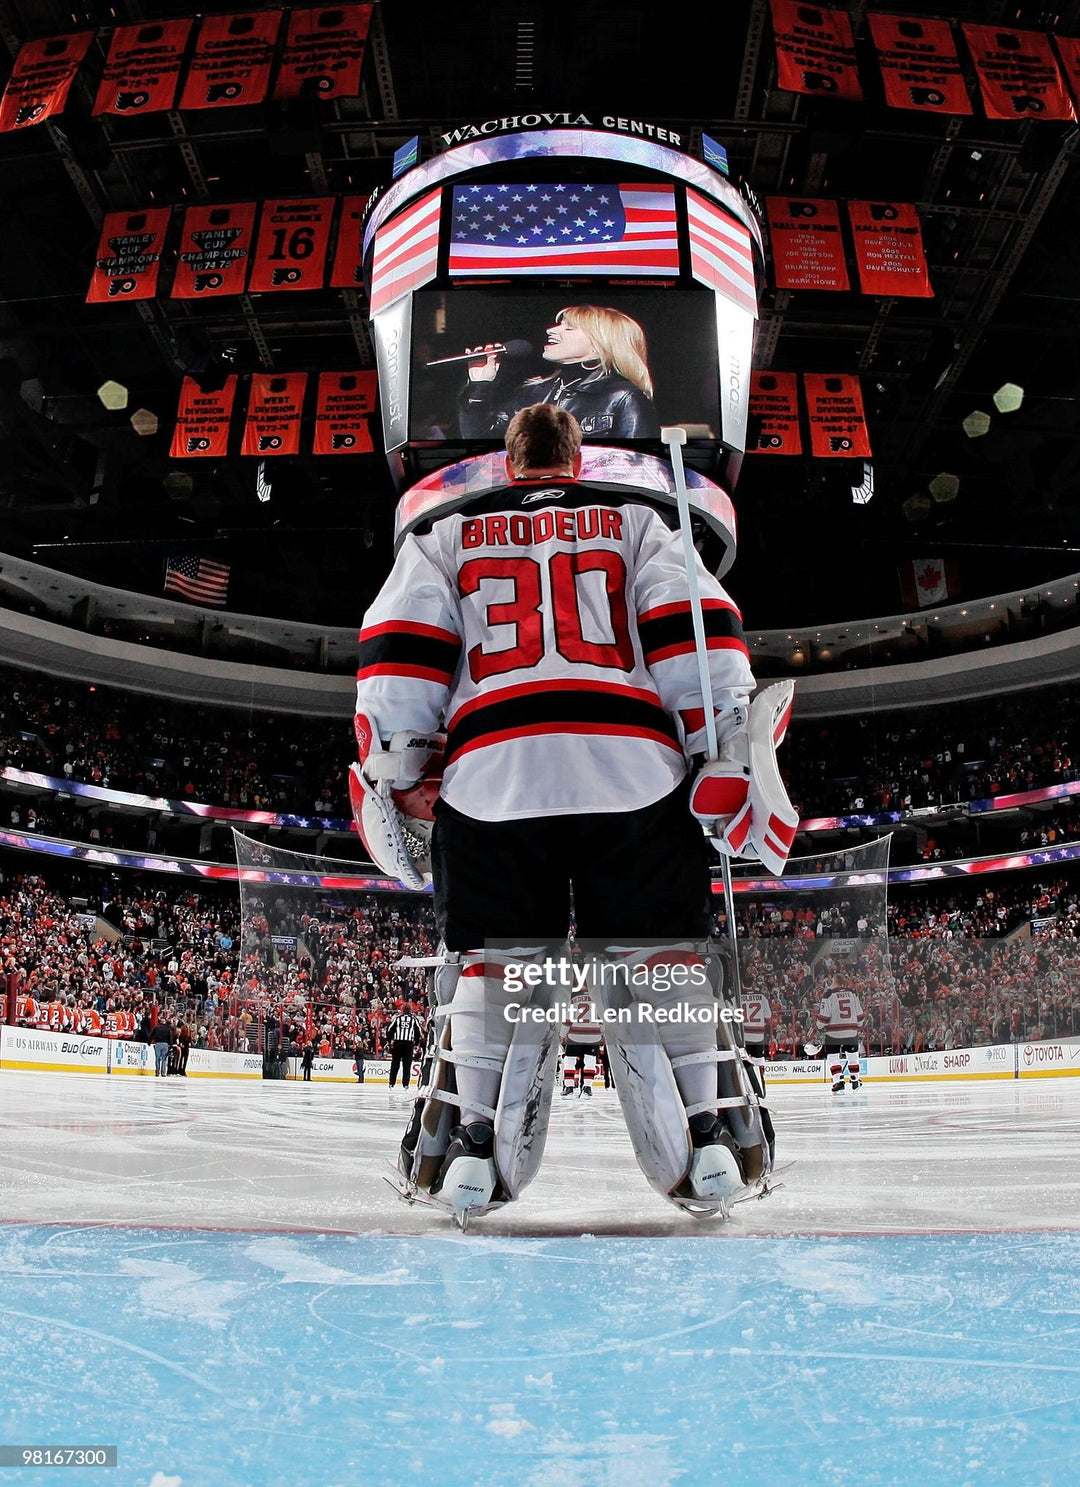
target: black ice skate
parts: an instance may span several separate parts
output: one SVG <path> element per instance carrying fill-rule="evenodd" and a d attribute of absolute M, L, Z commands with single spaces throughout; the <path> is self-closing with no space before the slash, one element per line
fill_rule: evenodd
<path fill-rule="evenodd" d="M 832 1084 L 832 1093 L 842 1092 L 845 1087 L 845 1083 L 842 1078 Z"/>

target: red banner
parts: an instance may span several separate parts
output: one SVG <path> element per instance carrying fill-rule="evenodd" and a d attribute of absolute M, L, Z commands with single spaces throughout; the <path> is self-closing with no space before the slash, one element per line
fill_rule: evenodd
<path fill-rule="evenodd" d="M 795 199 L 784 197 L 769 197 L 767 201 L 775 287 L 779 289 L 811 289 L 836 291 L 849 289 L 837 202 L 826 199 Z"/>
<path fill-rule="evenodd" d="M 35 124 L 64 110 L 71 84 L 94 36 L 91 30 L 25 42 L 20 49 L 0 103 L 0 133 Z"/>
<path fill-rule="evenodd" d="M 948 21 L 877 14 L 868 14 L 867 18 L 882 74 L 887 105 L 897 108 L 961 115 L 971 114 L 973 110 L 963 79 L 957 47 Z"/>
<path fill-rule="evenodd" d="M 1051 120 L 1072 120 L 1075 114 L 1048 37 L 1043 33 L 1000 26 L 963 23 L 963 31 L 976 68 L 987 116 L 995 119 L 1037 118 Z"/>
<path fill-rule="evenodd" d="M 822 458 L 870 458 L 871 452 L 868 431 L 865 422 L 860 384 L 857 376 L 837 374 L 804 374 L 804 385 L 810 421 L 812 456 Z"/>
<path fill-rule="evenodd" d="M 917 210 L 912 204 L 889 202 L 849 201 L 848 205 L 861 289 L 864 294 L 909 297 L 932 297 Z"/>
<path fill-rule="evenodd" d="M 299 450 L 300 422 L 307 377 L 307 372 L 293 373 L 261 373 L 252 375 L 250 397 L 240 454 L 262 457 L 297 454 Z"/>
<path fill-rule="evenodd" d="M 207 16 L 202 20 L 193 57 L 189 65 L 179 105 L 183 109 L 222 108 L 262 102 L 267 96 L 274 50 L 280 28 L 281 12 L 271 11 L 262 13 L 252 12 L 226 16 Z"/>
<path fill-rule="evenodd" d="M 1055 36 L 1054 42 L 1066 80 L 1074 101 L 1080 101 L 1080 38 Z"/>
<path fill-rule="evenodd" d="M 92 114 L 139 115 L 173 108 L 180 76 L 181 63 L 192 24 L 190 18 L 117 27 L 113 34 L 105 69 L 93 108 Z"/>
<path fill-rule="evenodd" d="M 223 458 L 227 457 L 229 429 L 238 377 L 234 374 L 229 376 L 222 388 L 211 392 L 203 392 L 193 378 L 185 377 L 182 384 L 175 428 L 170 449 L 170 458 L 204 457 Z"/>
<path fill-rule="evenodd" d="M 359 95 L 362 64 L 373 7 L 369 4 L 350 4 L 335 7 L 291 11 L 285 46 L 274 92 L 274 98 L 332 98 Z"/>
<path fill-rule="evenodd" d="M 362 223 L 368 197 L 363 195 L 348 195 L 343 198 L 338 228 L 338 236 L 330 282 L 332 288 L 360 288 L 362 284 Z"/>
<path fill-rule="evenodd" d="M 87 303 L 97 303 L 119 298 L 135 300 L 155 297 L 163 248 L 171 209 L 164 207 L 147 211 L 110 213 L 105 217 L 95 259 L 95 265 L 87 298 Z"/>
<path fill-rule="evenodd" d="M 847 11 L 805 4 L 797 0 L 770 0 L 778 67 L 778 86 L 784 90 L 856 101 L 862 98 L 850 18 Z"/>
<path fill-rule="evenodd" d="M 249 292 L 284 290 L 319 289 L 323 287 L 326 258 L 335 198 L 326 197 L 306 200 L 267 201 L 263 203 Z"/>
<path fill-rule="evenodd" d="M 244 290 L 252 248 L 256 207 L 254 203 L 243 203 L 235 205 L 192 206 L 185 211 L 177 266 L 171 293 L 174 298 L 188 299 L 241 294 Z"/>
<path fill-rule="evenodd" d="M 314 454 L 354 454 L 374 451 L 367 415 L 374 411 L 377 379 L 375 371 L 351 373 L 323 373 L 319 375 L 317 408 L 313 449 Z"/>
<path fill-rule="evenodd" d="M 747 451 L 778 455 L 796 455 L 802 452 L 801 436 L 799 427 L 797 377 L 795 373 L 764 372 L 752 372 L 749 409 L 752 425 L 757 431 Z"/>

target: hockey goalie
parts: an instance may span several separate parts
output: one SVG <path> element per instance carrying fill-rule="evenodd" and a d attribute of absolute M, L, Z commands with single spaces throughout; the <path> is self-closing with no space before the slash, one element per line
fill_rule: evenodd
<path fill-rule="evenodd" d="M 445 1207 L 460 1222 L 519 1197 L 541 1160 L 557 1071 L 561 1004 L 571 999 L 575 970 L 561 955 L 572 913 L 602 1018 L 608 1061 L 640 1166 L 662 1196 L 693 1214 L 724 1214 L 733 1200 L 765 1182 L 772 1159 L 756 1088 L 744 1064 L 737 1020 L 723 1016 L 728 994 L 710 950 L 712 849 L 760 858 L 773 873 L 781 871 L 798 823 L 775 769 L 775 747 L 786 726 L 791 690 L 749 707 L 753 681 L 738 610 L 696 558 L 717 751 L 704 762 L 706 721 L 684 554 L 678 536 L 645 490 L 580 481 L 580 426 L 566 411 L 544 402 L 519 411 L 506 433 L 508 482 L 410 531 L 361 629 L 356 728 L 360 757 L 350 782 L 359 829 L 376 863 L 412 888 L 431 881 L 442 948 L 432 975 L 433 1030 L 425 1083 L 400 1151 L 405 1195 Z"/>

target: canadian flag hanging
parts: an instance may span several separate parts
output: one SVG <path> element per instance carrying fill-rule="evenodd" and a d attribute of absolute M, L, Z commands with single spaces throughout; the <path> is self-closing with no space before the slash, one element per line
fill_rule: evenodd
<path fill-rule="evenodd" d="M 944 603 L 960 591 L 960 582 L 957 568 L 951 560 L 933 557 L 912 560 L 901 564 L 898 571 L 904 608 L 911 610 L 925 608 Z"/>
<path fill-rule="evenodd" d="M 116 27 L 113 33 L 106 65 L 92 111 L 94 115 L 108 114 L 135 115 L 172 109 L 175 101 L 184 51 L 193 22 L 189 18 Z"/>
<path fill-rule="evenodd" d="M 72 82 L 94 36 L 91 30 L 25 42 L 20 49 L 0 103 L 0 133 L 33 125 L 63 111 Z"/>
<path fill-rule="evenodd" d="M 227 457 L 229 429 L 238 378 L 235 374 L 228 376 L 222 388 L 204 392 L 194 378 L 185 377 L 182 384 L 175 426 L 170 449 L 170 458 L 206 457 L 223 458 Z"/>
<path fill-rule="evenodd" d="M 306 372 L 284 374 L 271 372 L 252 375 L 247 417 L 240 454 L 262 457 L 297 454 L 299 450 L 300 422 L 307 377 Z"/>
<path fill-rule="evenodd" d="M 354 454 L 374 451 L 367 416 L 374 411 L 377 375 L 373 370 L 348 373 L 320 373 L 313 450 L 314 454 Z"/>
<path fill-rule="evenodd" d="M 274 92 L 276 99 L 354 97 L 359 95 L 362 66 L 373 6 L 369 4 L 348 4 L 334 7 L 295 10 L 290 13 L 285 46 Z"/>
<path fill-rule="evenodd" d="M 860 100 L 862 96 L 850 16 L 847 11 L 802 3 L 798 0 L 770 0 L 778 67 L 777 84 L 782 89 L 834 99 Z"/>
<path fill-rule="evenodd" d="M 848 206 L 862 293 L 866 294 L 903 297 L 932 297 L 917 210 L 912 204 L 878 201 L 849 201 Z"/>
<path fill-rule="evenodd" d="M 202 205 L 189 207 L 185 212 L 176 269 L 171 293 L 173 298 L 192 299 L 241 294 L 244 290 L 252 248 L 256 207 L 254 202 L 228 205 Z"/>
<path fill-rule="evenodd" d="M 181 109 L 197 109 L 231 107 L 262 102 L 267 97 L 274 50 L 282 18 L 280 11 L 204 17 L 201 23 L 194 55 L 190 63 L 180 101 Z"/>
<path fill-rule="evenodd" d="M 155 297 L 162 253 L 171 209 L 164 207 L 147 211 L 110 213 L 105 217 L 95 259 L 95 265 L 87 298 L 89 304 L 115 299 L 143 299 Z"/>

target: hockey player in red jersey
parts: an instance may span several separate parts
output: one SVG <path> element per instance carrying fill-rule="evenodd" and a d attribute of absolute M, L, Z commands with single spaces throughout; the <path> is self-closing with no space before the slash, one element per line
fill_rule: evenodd
<path fill-rule="evenodd" d="M 711 924 L 711 852 L 700 823 L 743 819 L 748 795 L 747 707 L 753 680 L 737 608 L 718 582 L 698 563 L 720 758 L 692 773 L 705 731 L 684 553 L 647 491 L 578 481 L 580 429 L 572 415 L 548 403 L 521 409 L 507 430 L 508 484 L 408 534 L 361 630 L 356 719 L 361 762 L 353 768 L 354 805 L 364 838 L 379 864 L 418 887 L 416 811 L 406 820 L 395 807 L 442 769 L 430 848 L 437 922 L 448 956 L 435 972 L 435 1048 L 430 1083 L 403 1145 L 403 1170 L 411 1187 L 440 1201 L 460 1219 L 515 1197 L 535 1173 L 543 1146 L 557 1057 L 558 1022 L 522 1033 L 520 1008 L 556 994 L 551 977 L 523 994 L 522 975 L 566 939 L 572 900 L 578 939 L 665 986 L 652 1000 L 717 1006 L 706 977 L 676 995 L 674 965 L 694 977 Z M 731 1091 L 734 1042 L 721 1027 L 686 1020 L 665 1025 L 645 1059 L 625 1039 L 605 1038 L 639 1161 L 654 1185 L 682 1207 L 713 1212 L 764 1170 L 764 1138 L 733 1140 L 730 1117 L 755 1115 L 744 1084 Z"/>

